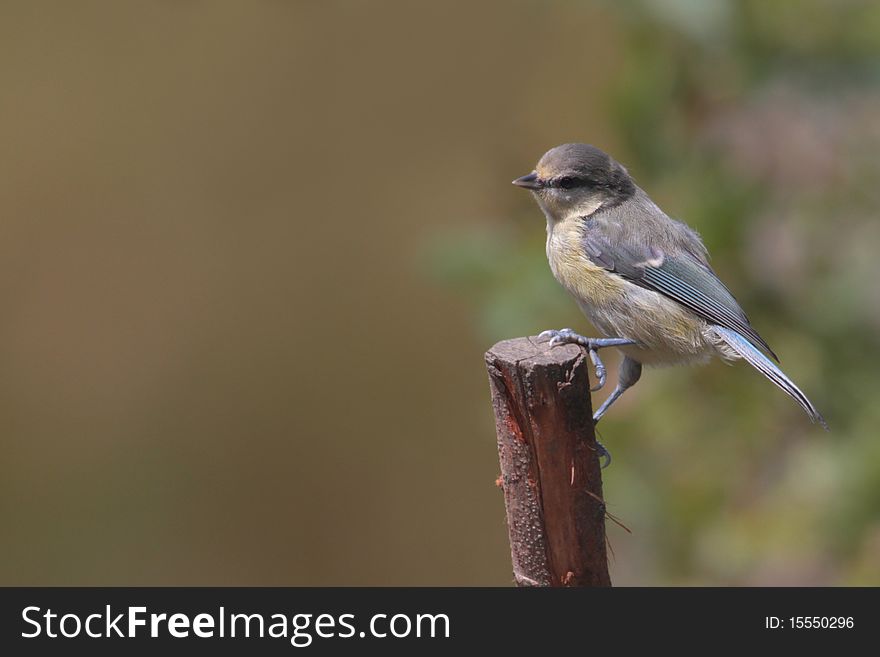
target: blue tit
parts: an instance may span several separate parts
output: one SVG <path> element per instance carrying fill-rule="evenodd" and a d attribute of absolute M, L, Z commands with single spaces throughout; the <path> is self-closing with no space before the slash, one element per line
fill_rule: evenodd
<path fill-rule="evenodd" d="M 546 331 L 539 337 L 550 339 L 551 346 L 573 342 L 586 348 L 596 367 L 601 387 L 606 376 L 597 349 L 614 346 L 624 354 L 616 388 L 593 416 L 596 423 L 622 394 L 640 379 L 643 364 L 657 366 L 700 363 L 717 356 L 726 360 L 743 359 L 801 405 L 811 419 L 827 429 L 827 424 L 812 402 L 777 366 L 778 358 L 750 323 L 737 301 L 708 264 L 707 251 L 699 236 L 686 225 L 667 216 L 634 181 L 625 168 L 600 149 L 588 144 L 560 145 L 544 154 L 533 171 L 512 183 L 531 192 L 547 219 L 546 252 L 554 278 L 570 293 L 592 324 L 604 337 L 589 339 L 569 329 Z"/>

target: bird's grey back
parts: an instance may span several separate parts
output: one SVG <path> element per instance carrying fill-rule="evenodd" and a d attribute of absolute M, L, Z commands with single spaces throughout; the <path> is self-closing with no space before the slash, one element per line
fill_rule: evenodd
<path fill-rule="evenodd" d="M 618 245 L 648 253 L 654 250 L 671 253 L 686 251 L 703 264 L 707 264 L 707 251 L 698 234 L 687 225 L 668 216 L 660 209 L 640 187 L 635 186 L 634 194 L 626 203 L 613 205 L 594 214 L 591 218 L 600 225 L 605 236 L 612 244 Z"/>

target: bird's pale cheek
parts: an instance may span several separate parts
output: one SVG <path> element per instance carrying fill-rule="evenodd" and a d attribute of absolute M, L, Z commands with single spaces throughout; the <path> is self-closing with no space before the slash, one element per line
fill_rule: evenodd
<path fill-rule="evenodd" d="M 572 204 L 573 207 L 577 208 L 577 214 L 580 216 L 588 216 L 592 214 L 602 206 L 604 199 L 598 195 L 591 195 L 576 199 Z"/>
<path fill-rule="evenodd" d="M 546 196 L 539 193 L 534 195 L 539 207 L 547 219 L 552 222 L 556 221 L 558 216 L 554 208 L 549 204 L 548 204 Z"/>
<path fill-rule="evenodd" d="M 556 216 L 561 208 L 560 203 L 560 197 L 551 190 L 542 190 L 541 195 L 541 202 L 544 207 Z"/>

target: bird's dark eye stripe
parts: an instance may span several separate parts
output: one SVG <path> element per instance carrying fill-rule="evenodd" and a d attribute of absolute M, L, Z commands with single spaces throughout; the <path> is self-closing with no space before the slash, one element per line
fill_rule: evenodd
<path fill-rule="evenodd" d="M 579 186 L 583 186 L 588 183 L 585 179 L 572 176 L 564 176 L 556 179 L 552 179 L 549 186 L 567 189 L 573 188 Z"/>

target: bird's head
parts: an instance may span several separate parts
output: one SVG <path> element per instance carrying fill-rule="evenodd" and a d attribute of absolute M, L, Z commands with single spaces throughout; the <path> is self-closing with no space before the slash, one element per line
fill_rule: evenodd
<path fill-rule="evenodd" d="M 635 185 L 625 168 L 600 149 L 586 144 L 572 143 L 555 147 L 544 154 L 532 172 L 513 181 L 513 184 L 531 191 L 550 221 L 559 221 L 574 216 L 587 216 L 604 207 L 621 202 L 632 196 L 635 190 Z"/>

